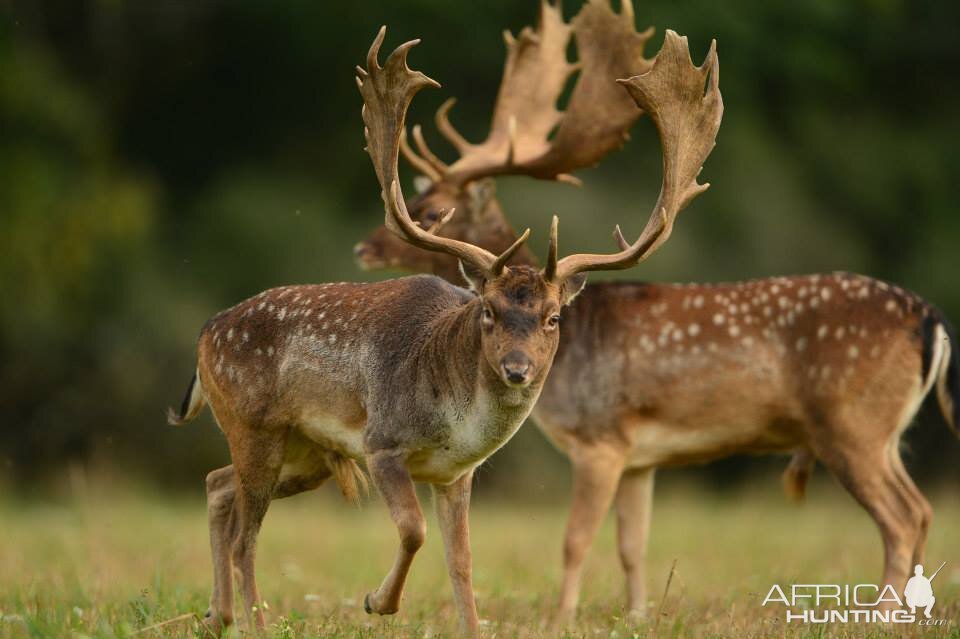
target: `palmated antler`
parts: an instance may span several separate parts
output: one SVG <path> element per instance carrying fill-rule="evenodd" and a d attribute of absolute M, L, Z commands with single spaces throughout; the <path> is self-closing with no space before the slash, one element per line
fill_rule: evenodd
<path fill-rule="evenodd" d="M 610 255 L 576 254 L 557 260 L 556 227 L 552 227 L 550 248 L 545 274 L 548 279 L 563 280 L 580 271 L 625 269 L 645 259 L 669 238 L 677 214 L 698 195 L 708 188 L 709 184 L 698 184 L 697 177 L 704 162 L 713 148 L 723 112 L 722 98 L 719 91 L 719 65 L 714 40 L 702 65 L 696 68 L 691 60 L 686 38 L 668 30 L 662 47 L 648 72 L 618 82 L 623 85 L 639 106 L 647 112 L 657 127 L 663 151 L 663 182 L 658 201 L 640 237 L 632 245 L 626 242 L 618 226 L 613 234 L 622 251 Z"/>
<path fill-rule="evenodd" d="M 455 100 L 447 100 L 435 114 L 438 131 L 458 150 L 461 158 L 448 166 L 427 149 L 418 128 L 413 129 L 419 155 L 406 145 L 404 154 L 416 168 L 435 181 L 441 180 L 460 185 L 487 176 L 514 174 L 579 183 L 569 172 L 593 165 L 626 140 L 627 132 L 643 111 L 614 83 L 615 78 L 629 77 L 646 72 L 651 64 L 642 54 L 653 28 L 637 34 L 630 0 L 623 0 L 621 14 L 615 13 L 607 0 L 589 0 L 570 24 L 565 23 L 559 6 L 541 0 L 538 28 L 525 27 L 516 38 L 505 31 L 507 56 L 489 135 L 483 143 L 471 144 L 458 133 L 447 117 Z M 557 111 L 557 102 L 571 74 L 580 71 L 565 112 Z M 572 64 L 565 58 L 571 34 L 576 42 L 580 62 Z"/>
<path fill-rule="evenodd" d="M 427 86 L 439 87 L 438 83 L 420 72 L 411 70 L 406 63 L 408 51 L 420 41 L 409 41 L 396 48 L 387 58 L 382 68 L 379 64 L 378 55 L 387 27 L 382 27 L 371 46 L 367 58 L 367 70 L 357 66 L 357 83 L 364 100 L 362 112 L 368 153 L 371 157 L 382 190 L 381 194 L 385 204 L 385 226 L 406 241 L 423 249 L 447 253 L 471 264 L 491 276 L 498 276 L 506 263 L 528 237 L 529 229 L 509 248 L 498 256 L 472 244 L 438 236 L 420 227 L 409 217 L 399 185 L 397 163 L 401 145 L 406 143 L 403 135 L 406 112 L 413 97 L 421 89 Z M 454 213 L 452 209 L 444 215 L 439 228 Z"/>

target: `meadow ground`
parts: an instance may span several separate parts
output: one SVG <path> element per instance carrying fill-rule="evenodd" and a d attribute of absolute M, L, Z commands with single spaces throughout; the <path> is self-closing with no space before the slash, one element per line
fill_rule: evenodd
<path fill-rule="evenodd" d="M 585 577 L 582 609 L 576 623 L 560 633 L 546 625 L 557 593 L 561 539 L 565 515 L 563 505 L 498 504 L 488 497 L 475 504 L 472 519 L 476 592 L 486 637 L 895 637 L 960 637 L 960 504 L 955 490 L 932 495 L 936 513 L 927 551 L 928 564 L 949 563 L 934 583 L 938 599 L 935 616 L 949 620 L 947 627 L 929 628 L 855 624 L 816 626 L 783 623 L 784 610 L 777 606 L 760 607 L 772 584 L 876 582 L 881 568 L 881 546 L 874 525 L 838 487 L 826 480 L 815 483 L 805 505 L 787 504 L 772 481 L 741 495 L 717 496 L 669 485 L 657 495 L 649 562 L 651 610 L 648 621 L 625 620 L 621 607 L 622 579 L 616 555 L 612 521 L 607 521 L 591 556 Z M 0 637 L 202 637 L 191 617 L 151 630 L 153 624 L 191 613 L 204 614 L 211 581 L 204 504 L 198 499 L 164 497 L 145 489 L 113 487 L 93 486 L 62 502 L 0 502 Z M 340 503 L 327 486 L 323 491 L 273 503 L 261 536 L 258 561 L 259 585 L 268 605 L 271 637 L 455 637 L 455 619 L 438 534 L 431 514 L 428 541 L 415 562 L 401 612 L 395 617 L 371 618 L 362 611 L 362 595 L 377 584 L 392 560 L 397 537 L 379 500 L 371 499 L 361 509 Z M 665 598 L 664 588 L 674 560 L 677 568 Z"/>

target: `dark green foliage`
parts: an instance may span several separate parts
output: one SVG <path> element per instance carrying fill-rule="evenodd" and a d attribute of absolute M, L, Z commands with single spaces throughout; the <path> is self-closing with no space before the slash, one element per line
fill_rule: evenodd
<path fill-rule="evenodd" d="M 380 24 L 389 24 L 388 46 L 422 36 L 412 62 L 444 85 L 417 98 L 410 120 L 429 123 L 438 104 L 451 94 L 460 98 L 451 118 L 469 139 L 482 139 L 502 69 L 502 28 L 519 29 L 535 17 L 535 2 L 452 3 L 435 0 L 372 3 L 276 2 L 5 1 L 0 3 L 0 457 L 9 477 L 41 475 L 68 462 L 113 461 L 171 484 L 194 483 L 226 453 L 210 422 L 176 431 L 163 426 L 164 407 L 176 403 L 192 371 L 194 338 L 207 316 L 265 287 L 282 283 L 369 278 L 352 267 L 351 246 L 383 219 L 378 190 L 363 144 L 360 104 L 352 76 Z M 651 56 L 669 27 L 689 36 L 695 59 L 703 57 L 712 36 L 718 38 L 726 114 L 716 149 L 702 175 L 715 186 L 684 214 L 670 245 L 651 262 L 622 277 L 702 281 L 846 268 L 893 280 L 924 295 L 960 322 L 960 294 L 956 274 L 960 219 L 954 210 L 960 165 L 959 5 L 929 0 L 668 2 L 637 2 L 638 25 L 657 25 Z M 630 144 L 598 170 L 583 171 L 584 189 L 505 178 L 499 185 L 505 209 L 517 226 L 533 226 L 535 247 L 543 246 L 550 213 L 561 214 L 564 251 L 606 249 L 615 220 L 632 236 L 654 201 L 659 180 L 659 150 L 649 121 L 639 121 Z M 519 472 L 533 491 L 561 462 L 532 431 L 517 446 L 508 447 L 482 475 L 493 486 L 502 471 Z M 922 471 L 933 474 L 954 464 L 959 448 L 932 413 L 911 436 Z M 427 139 L 448 159 L 451 152 L 428 125 Z M 721 464 L 719 474 L 744 466 Z"/>

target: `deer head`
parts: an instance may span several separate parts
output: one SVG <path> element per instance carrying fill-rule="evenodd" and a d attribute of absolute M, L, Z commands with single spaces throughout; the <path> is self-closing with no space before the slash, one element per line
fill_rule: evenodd
<path fill-rule="evenodd" d="M 577 254 L 558 259 L 557 218 L 552 221 L 547 264 L 541 271 L 528 266 L 507 266 L 529 236 L 529 229 L 498 255 L 472 243 L 436 234 L 450 222 L 456 210 L 437 210 L 437 221 L 427 228 L 411 219 L 398 180 L 398 159 L 403 143 L 404 120 L 411 100 L 422 87 L 440 85 L 420 72 L 411 71 L 406 64 L 407 52 L 420 41 L 414 40 L 399 46 L 380 67 L 377 57 L 386 32 L 382 27 L 368 54 L 367 69 L 358 68 L 357 82 L 364 99 L 363 115 L 368 150 L 375 167 L 385 207 L 385 228 L 409 245 L 457 258 L 462 272 L 481 302 L 481 343 L 485 358 L 506 383 L 524 385 L 545 375 L 557 346 L 560 307 L 571 302 L 584 285 L 586 271 L 626 269 L 649 257 L 669 237 L 677 213 L 709 185 L 699 185 L 695 179 L 714 144 L 722 113 L 715 45 L 701 67 L 692 67 L 685 39 L 668 30 L 663 48 L 647 72 L 619 82 L 640 108 L 649 112 L 659 131 L 664 153 L 664 177 L 660 197 L 640 237 L 631 244 L 625 240 L 618 226 L 613 233 L 621 251 L 611 254 Z M 514 126 L 504 149 L 510 164 L 528 156 L 518 153 Z M 537 167 L 543 154 L 522 160 L 529 167 Z M 462 169 L 462 174 L 474 176 L 473 169 Z"/>
<path fill-rule="evenodd" d="M 524 28 L 517 37 L 505 32 L 507 58 L 489 135 L 482 144 L 470 144 L 459 134 L 448 119 L 455 100 L 449 99 L 436 113 L 436 127 L 459 153 L 459 159 L 448 166 L 427 147 L 420 126 L 413 127 L 414 151 L 403 131 L 399 147 L 409 163 L 420 175 L 416 181 L 421 192 L 407 204 L 413 220 L 443 236 L 476 244 L 498 253 L 510 246 L 518 236 L 507 221 L 495 196 L 494 176 L 512 174 L 579 184 L 570 172 L 594 165 L 628 138 L 627 132 L 643 111 L 612 80 L 647 72 L 652 63 L 643 56 L 644 47 L 654 31 L 635 32 L 631 2 L 623 1 L 621 13 L 614 12 L 607 0 L 590 0 L 569 24 L 564 22 L 559 7 L 542 0 L 537 29 Z M 381 227 L 354 248 L 358 263 L 363 269 L 394 268 L 433 273 L 453 282 L 461 282 L 456 262 L 447 255 L 418 251 Z M 564 113 L 557 112 L 556 102 L 572 74 L 580 72 Z M 508 263 L 533 264 L 536 258 L 522 246 Z M 454 209 L 464 212 L 439 229 L 440 211 Z M 571 65 L 565 56 L 571 38 L 575 41 L 580 62 Z"/>

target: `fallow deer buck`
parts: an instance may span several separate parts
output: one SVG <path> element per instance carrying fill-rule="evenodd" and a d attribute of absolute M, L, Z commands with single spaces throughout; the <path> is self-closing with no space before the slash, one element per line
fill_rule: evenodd
<path fill-rule="evenodd" d="M 820 459 L 877 522 L 885 546 L 884 581 L 902 588 L 913 564 L 921 562 L 932 510 L 904 469 L 897 442 L 934 383 L 948 424 L 960 424 L 960 369 L 950 347 L 956 342 L 949 324 L 935 308 L 911 292 L 862 276 L 838 273 L 721 284 L 667 284 L 614 282 L 589 285 L 568 310 L 552 372 L 532 413 L 537 426 L 573 461 L 573 499 L 564 545 L 564 574 L 560 600 L 561 617 L 570 617 L 576 608 L 583 564 L 598 528 L 611 503 L 616 507 L 620 559 L 627 578 L 627 609 L 641 615 L 647 606 L 644 569 L 656 467 L 704 462 L 740 453 L 794 453 L 783 479 L 788 494 L 801 498 L 815 459 Z M 447 119 L 449 101 L 437 114 L 438 128 L 462 155 L 449 168 L 427 149 L 419 129 L 413 129 L 420 155 L 405 147 L 406 158 L 431 181 L 409 205 L 419 223 L 446 237 L 466 239 L 491 249 L 510 246 L 516 237 L 493 194 L 491 176 L 514 173 L 552 178 L 556 174 L 493 166 L 465 174 L 461 167 L 485 166 L 488 142 L 472 146 L 456 133 Z M 538 31 L 524 30 L 517 43 L 508 38 L 508 58 L 493 120 L 495 129 L 512 116 L 517 123 L 553 122 L 558 87 L 539 84 L 534 79 L 567 72 L 565 53 L 569 34 L 557 9 L 543 2 Z M 603 55 L 631 41 L 641 46 L 651 32 L 635 34 L 629 4 L 618 18 L 603 1 L 588 3 L 571 23 L 584 69 L 570 101 L 586 94 L 584 82 L 602 86 Z M 355 249 L 362 268 L 392 267 L 428 272 L 459 282 L 455 261 L 397 242 L 381 227 Z M 581 111 L 569 111 L 559 125 L 575 131 L 604 112 L 621 114 L 603 141 L 621 137 L 641 112 L 620 106 L 612 93 Z M 584 139 L 576 149 L 562 146 L 557 134 L 550 155 L 568 171 L 597 162 L 613 146 Z M 471 213 L 441 227 L 441 209 L 464 207 Z M 536 265 L 534 256 L 523 248 L 514 255 L 513 263 Z M 523 92 L 532 85 L 542 89 L 543 95 Z M 605 60 L 612 66 L 625 62 L 620 58 Z M 637 70 L 649 63 L 635 59 Z"/>
<path fill-rule="evenodd" d="M 407 107 L 420 88 L 439 85 L 405 63 L 414 40 L 398 47 L 380 68 L 377 56 L 386 31 L 382 28 L 369 50 L 366 70 L 358 68 L 367 146 L 383 193 L 386 226 L 408 243 L 458 259 L 473 292 L 431 276 L 417 276 L 376 283 L 291 286 L 268 290 L 211 318 L 199 337 L 197 369 L 179 414 L 171 412 L 170 422 L 184 424 L 208 403 L 229 444 L 233 465 L 213 472 L 207 478 L 210 534 L 215 583 L 206 622 L 218 633 L 233 617 L 231 571 L 237 569 L 245 606 L 259 629 L 265 625 L 254 574 L 255 539 L 270 501 L 314 488 L 333 475 L 346 495 L 355 495 L 362 475 L 357 462 L 363 460 L 398 529 L 401 541 L 394 565 L 378 589 L 365 598 L 366 611 L 390 615 L 398 610 L 405 578 L 425 534 L 425 522 L 413 485 L 418 481 L 432 484 L 457 609 L 464 632 L 476 637 L 478 625 L 473 593 L 467 516 L 473 470 L 512 436 L 531 410 L 544 384 L 558 344 L 560 310 L 581 291 L 588 271 L 629 268 L 648 257 L 669 237 L 677 213 L 707 187 L 695 179 L 714 144 L 722 110 L 717 85 L 717 58 L 712 51 L 703 67 L 692 68 L 684 40 L 672 33 L 649 72 L 620 81 L 641 107 L 654 113 L 663 148 L 665 170 L 661 195 L 639 239 L 628 245 L 617 228 L 619 252 L 607 255 L 579 254 L 557 259 L 557 219 L 553 220 L 546 268 L 506 264 L 527 238 L 527 232 L 498 255 L 467 242 L 441 237 L 421 228 L 410 218 L 397 179 L 397 164 Z M 512 128 L 504 143 L 507 157 L 514 157 Z"/>

